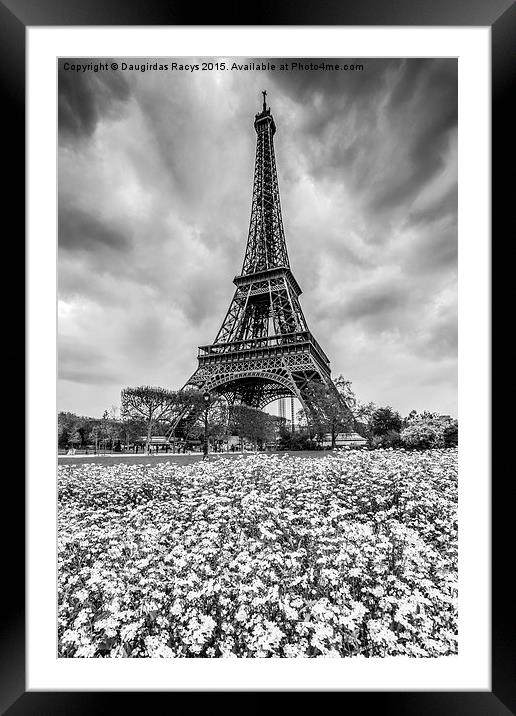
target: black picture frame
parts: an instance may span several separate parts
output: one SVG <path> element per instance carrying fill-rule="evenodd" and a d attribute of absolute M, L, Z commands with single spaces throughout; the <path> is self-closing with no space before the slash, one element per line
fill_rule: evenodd
<path fill-rule="evenodd" d="M 502 248 L 509 238 L 509 217 L 514 201 L 514 179 L 507 181 L 511 159 L 515 121 L 509 109 L 509 97 L 514 84 L 514 48 L 516 44 L 516 10 L 512 0 L 469 0 L 362 0 L 344 4 L 336 0 L 328 0 L 324 4 L 306 3 L 302 6 L 294 1 L 255 4 L 245 18 L 236 3 L 215 4 L 204 9 L 200 23 L 198 6 L 174 2 L 161 3 L 146 0 L 0 0 L 0 82 L 5 128 L 4 142 L 13 153 L 4 201 L 9 213 L 17 218 L 12 230 L 13 245 L 19 251 L 19 265 L 24 265 L 24 223 L 20 217 L 25 214 L 25 41 L 27 26 L 106 25 L 283 25 L 490 26 L 492 35 L 492 238 Z M 516 711 L 516 652 L 512 598 L 506 582 L 513 539 L 511 500 L 507 500 L 507 483 L 499 473 L 492 484 L 492 690 L 465 692 L 340 692 L 339 698 L 343 707 L 359 706 L 394 714 L 442 715 L 453 714 L 505 716 Z M 25 489 L 19 468 L 4 477 L 4 508 L 19 517 L 8 525 L 4 515 L 4 593 L 8 598 L 8 607 L 2 611 L 2 638 L 0 642 L 0 710 L 10 716 L 25 714 L 66 714 L 117 713 L 126 708 L 125 702 L 129 696 L 131 708 L 156 708 L 148 702 L 173 696 L 178 692 L 26 692 L 25 680 L 25 536 L 23 512 Z M 509 296 L 503 282 L 497 282 L 492 291 L 492 300 L 501 302 Z M 496 455 L 497 437 L 492 435 L 492 454 Z M 259 692 L 253 704 L 259 707 L 263 702 Z"/>

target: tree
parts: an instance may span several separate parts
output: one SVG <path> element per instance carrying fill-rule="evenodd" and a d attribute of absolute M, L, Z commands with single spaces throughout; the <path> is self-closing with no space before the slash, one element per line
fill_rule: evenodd
<path fill-rule="evenodd" d="M 100 436 L 105 446 L 109 441 L 111 450 L 113 451 L 115 443 L 119 445 L 121 438 L 121 431 L 122 425 L 120 420 L 116 416 L 116 409 L 113 405 L 110 410 L 105 410 L 100 423 Z"/>
<path fill-rule="evenodd" d="M 276 432 L 274 417 L 263 411 L 257 409 L 253 429 L 250 437 L 254 442 L 256 447 L 263 448 L 267 442 L 271 442 L 275 440 Z"/>
<path fill-rule="evenodd" d="M 279 439 L 279 448 L 285 450 L 313 450 L 317 445 L 312 441 L 307 428 L 305 427 L 301 427 L 297 430 L 293 432 L 287 429 L 282 426 L 280 430 Z"/>
<path fill-rule="evenodd" d="M 74 433 L 80 423 L 80 418 L 73 413 L 60 411 L 58 414 L 58 447 L 62 448 L 66 448 L 69 443 L 69 439 Z"/>
<path fill-rule="evenodd" d="M 454 421 L 445 427 L 443 433 L 443 438 L 445 447 L 453 447 L 458 445 L 458 421 L 454 419 Z"/>
<path fill-rule="evenodd" d="M 69 432 L 67 426 L 62 422 L 58 419 L 58 447 L 61 448 L 65 447 L 68 443 Z"/>
<path fill-rule="evenodd" d="M 400 432 L 402 425 L 402 421 L 399 413 L 393 410 L 391 406 L 384 407 L 376 408 L 369 419 L 368 426 L 370 431 L 373 436 L 382 436 L 392 432 Z"/>
<path fill-rule="evenodd" d="M 253 409 L 243 404 L 238 404 L 233 406 L 231 413 L 230 426 L 231 432 L 239 436 L 241 442 L 245 439 L 251 440 L 251 436 L 254 430 L 253 423 L 255 417 Z"/>
<path fill-rule="evenodd" d="M 372 415 L 379 407 L 372 401 L 365 403 L 357 402 L 354 411 L 354 415 L 356 420 L 368 426 L 368 424 Z"/>
<path fill-rule="evenodd" d="M 403 427 L 405 427 L 412 421 L 417 419 L 418 417 L 417 411 L 413 409 L 410 412 L 403 420 Z"/>
<path fill-rule="evenodd" d="M 190 436 L 199 438 L 204 436 L 206 407 L 202 392 L 198 391 L 192 392 L 188 391 L 184 391 L 183 399 L 185 408 L 185 412 L 191 410 L 191 416 L 184 421 L 183 430 L 183 437 L 186 439 Z M 223 398 L 214 394 L 211 398 L 207 408 L 207 437 L 214 441 L 221 440 L 227 436 L 229 420 L 229 410 L 227 401 Z"/>
<path fill-rule="evenodd" d="M 273 417 L 263 411 L 240 404 L 234 406 L 231 412 L 230 425 L 231 430 L 243 440 L 244 438 L 249 440 L 256 448 L 275 438 L 275 421 Z"/>
<path fill-rule="evenodd" d="M 85 445 L 89 439 L 90 434 L 94 425 L 98 423 L 98 419 L 85 416 L 80 416 L 73 413 L 60 411 L 58 414 L 58 447 L 62 449 L 67 447 L 70 443 L 70 439 L 76 432 L 80 437 L 80 446 Z"/>
<path fill-rule="evenodd" d="M 373 402 L 364 403 L 358 400 L 356 395 L 352 388 L 352 382 L 346 379 L 341 373 L 334 382 L 337 389 L 342 396 L 346 404 L 350 409 L 354 418 L 354 430 L 364 437 L 370 437 L 370 432 L 368 426 L 369 421 L 372 415 L 378 406 Z"/>
<path fill-rule="evenodd" d="M 124 419 L 130 418 L 134 420 L 143 420 L 146 427 L 146 452 L 150 453 L 150 443 L 154 426 L 158 421 L 168 419 L 178 404 L 177 392 L 171 391 L 160 387 L 142 386 L 131 388 L 129 387 L 122 390 L 121 397 L 121 414 Z"/>
<path fill-rule="evenodd" d="M 95 445 L 95 454 L 97 454 L 98 450 L 98 442 L 101 436 L 101 430 L 100 426 L 97 422 L 91 430 L 88 436 L 88 440 L 91 440 Z"/>
<path fill-rule="evenodd" d="M 355 409 L 357 405 L 357 399 L 355 394 L 351 387 L 352 385 L 352 381 L 345 379 L 343 375 L 339 373 L 339 376 L 334 380 L 334 384 L 337 389 L 343 398 L 346 404 L 353 414 L 355 413 Z"/>
<path fill-rule="evenodd" d="M 323 437 L 326 433 L 330 433 L 332 449 L 335 447 L 336 437 L 339 431 L 353 429 L 353 416 L 340 392 L 332 385 L 310 380 L 305 388 L 305 399 L 308 411 L 307 419 L 311 428 L 310 433 Z"/>
<path fill-rule="evenodd" d="M 228 432 L 229 418 L 229 408 L 226 400 L 222 398 L 217 398 L 210 403 L 208 410 L 208 436 L 215 440 L 220 440 L 226 438 Z"/>
<path fill-rule="evenodd" d="M 78 445 L 82 443 L 82 439 L 81 435 L 78 430 L 74 430 L 76 431 L 68 438 L 68 443 L 74 448 L 78 446 Z"/>
<path fill-rule="evenodd" d="M 206 405 L 204 398 L 204 391 L 197 389 L 186 389 L 177 391 L 170 392 L 170 410 L 165 416 L 163 421 L 167 426 L 166 432 L 168 436 L 177 435 L 176 431 L 178 419 L 181 418 L 178 434 L 186 441 L 192 436 L 198 436 L 204 431 L 204 417 Z"/>
<path fill-rule="evenodd" d="M 401 431 L 401 441 L 406 448 L 413 449 L 429 449 L 434 447 L 438 447 L 441 441 L 438 431 L 430 424 L 423 421 L 414 421 Z"/>
<path fill-rule="evenodd" d="M 400 433 L 395 430 L 390 430 L 380 435 L 374 435 L 370 434 L 368 439 L 370 448 L 395 448 L 400 446 L 401 442 Z"/>
<path fill-rule="evenodd" d="M 416 411 L 412 411 L 404 421 L 404 426 L 401 432 L 401 439 L 405 447 L 409 449 L 423 449 L 449 447 L 458 445 L 458 422 L 449 415 L 442 415 L 425 411 L 419 415 Z"/>
<path fill-rule="evenodd" d="M 120 421 L 120 430 L 119 435 L 127 447 L 132 443 L 136 442 L 140 436 L 146 432 L 146 425 L 144 420 L 140 418 L 135 418 L 128 415 Z"/>

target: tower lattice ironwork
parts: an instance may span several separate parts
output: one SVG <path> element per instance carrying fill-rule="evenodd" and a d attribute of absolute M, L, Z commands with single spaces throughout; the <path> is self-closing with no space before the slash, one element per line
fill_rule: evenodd
<path fill-rule="evenodd" d="M 251 215 L 246 249 L 241 273 L 234 278 L 235 292 L 225 317 L 213 343 L 199 347 L 197 369 L 184 387 L 195 388 L 223 395 L 231 405 L 240 402 L 252 407 L 261 408 L 279 398 L 293 396 L 298 398 L 306 411 L 315 410 L 305 392 L 309 381 L 314 380 L 324 383 L 338 396 L 337 390 L 332 382 L 329 359 L 308 328 L 299 300 L 301 289 L 290 268 L 283 225 L 273 139 L 276 129 L 274 119 L 266 103 L 266 92 L 263 92 L 263 109 L 255 116 L 254 125 L 257 137 Z M 342 399 L 342 409 L 352 419 L 349 409 Z"/>

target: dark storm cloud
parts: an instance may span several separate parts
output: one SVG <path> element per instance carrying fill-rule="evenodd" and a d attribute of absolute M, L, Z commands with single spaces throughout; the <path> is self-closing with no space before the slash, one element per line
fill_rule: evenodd
<path fill-rule="evenodd" d="M 58 239 L 60 248 L 70 251 L 77 251 L 94 253 L 102 249 L 109 249 L 115 251 L 128 250 L 128 238 L 122 230 L 104 221 L 99 217 L 81 208 L 72 206 L 64 206 L 59 208 L 58 223 Z"/>
<path fill-rule="evenodd" d="M 444 218 L 449 217 L 453 220 L 457 213 L 458 190 L 456 184 L 449 189 L 444 197 L 440 197 L 439 199 L 432 202 L 424 208 L 417 208 L 410 211 L 407 216 L 407 222 L 414 225 L 419 224 L 428 224 Z"/>
<path fill-rule="evenodd" d="M 399 61 L 396 67 L 398 76 L 398 80 L 395 85 L 390 95 L 388 102 L 388 106 L 391 111 L 397 111 L 405 106 L 413 98 L 415 89 L 422 80 L 429 64 L 429 60 L 413 58 L 410 61 L 404 60 Z"/>
<path fill-rule="evenodd" d="M 399 315 L 400 310 L 408 297 L 407 295 L 408 291 L 406 287 L 389 284 L 387 285 L 375 285 L 356 291 L 343 308 L 341 315 L 344 318 L 348 318 L 356 320 L 366 318 L 375 320 L 375 323 L 385 320 L 386 316 L 394 314 Z"/>
<path fill-rule="evenodd" d="M 92 135 L 100 119 L 105 115 L 112 116 L 120 110 L 121 104 L 130 98 L 130 88 L 128 82 L 121 72 L 112 71 L 98 72 L 76 72 L 64 69 L 65 63 L 72 64 L 83 64 L 88 61 L 81 59 L 60 59 L 58 69 L 58 124 L 60 141 L 71 142 L 78 139 Z M 94 60 L 108 63 L 109 60 Z"/>
<path fill-rule="evenodd" d="M 319 179 L 329 176 L 334 180 L 345 182 L 361 195 L 370 213 L 383 216 L 394 208 L 406 205 L 436 173 L 443 169 L 450 132 L 457 127 L 457 61 L 453 59 L 375 60 L 365 59 L 363 72 L 288 72 L 270 73 L 271 81 L 302 109 L 304 118 L 300 130 L 300 138 L 305 144 L 306 155 L 310 160 L 308 170 Z"/>
<path fill-rule="evenodd" d="M 371 97 L 381 90 L 385 83 L 387 70 L 398 68 L 404 60 L 381 60 L 357 58 L 340 59 L 336 57 L 313 60 L 298 58 L 290 58 L 275 60 L 276 64 L 296 62 L 308 66 L 311 62 L 332 64 L 338 63 L 352 65 L 361 64 L 366 66 L 366 71 L 345 71 L 295 70 L 270 72 L 268 76 L 275 86 L 297 103 L 301 103 L 309 111 L 316 108 L 317 98 L 324 98 L 324 102 L 319 105 L 318 114 L 329 118 L 333 109 L 338 106 L 359 101 L 363 97 Z M 304 125 L 313 129 L 317 125 L 312 118 L 304 120 Z"/>
<path fill-rule="evenodd" d="M 458 247 L 457 242 L 457 227 L 455 221 L 444 225 L 442 221 L 432 223 L 422 231 L 413 239 L 402 260 L 402 266 L 406 274 L 413 275 L 437 273 L 445 277 L 448 271 L 455 275 L 456 273 Z"/>
<path fill-rule="evenodd" d="M 455 312 L 441 314 L 421 340 L 416 342 L 414 347 L 416 352 L 424 357 L 433 361 L 438 361 L 442 359 L 446 359 L 457 354 L 458 344 L 458 332 L 457 321 Z"/>
<path fill-rule="evenodd" d="M 373 209 L 379 211 L 398 206 L 416 194 L 424 184 L 443 168 L 450 131 L 455 130 L 457 123 L 457 77 L 455 60 L 431 61 L 416 61 L 416 69 L 412 70 L 406 60 L 386 112 L 392 117 L 403 115 L 403 106 L 414 102 L 410 113 L 411 121 L 404 123 L 406 145 L 405 153 L 408 162 L 404 172 L 393 171 L 383 190 L 379 190 L 371 205 Z"/>
<path fill-rule="evenodd" d="M 207 229 L 197 220 L 201 238 L 207 236 L 210 244 L 225 240 L 229 228 L 242 231 L 242 214 L 248 214 L 248 194 L 234 191 L 234 181 L 244 166 L 249 165 L 249 182 L 252 177 L 253 145 L 254 139 L 247 115 L 248 132 L 235 134 L 230 131 L 230 123 L 237 123 L 236 110 L 227 97 L 221 97 L 212 87 L 202 90 L 199 80 L 185 74 L 175 77 L 171 74 L 163 81 L 138 77 L 132 91 L 140 112 L 150 146 L 156 158 L 159 167 L 169 185 L 168 199 L 171 207 L 180 215 L 187 211 L 190 220 L 206 212 L 211 214 Z M 241 212 L 235 222 L 235 210 Z"/>

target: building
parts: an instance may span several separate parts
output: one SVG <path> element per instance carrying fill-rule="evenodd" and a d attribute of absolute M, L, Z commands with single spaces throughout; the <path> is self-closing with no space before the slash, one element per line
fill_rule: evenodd
<path fill-rule="evenodd" d="M 365 447 L 367 444 L 367 439 L 354 432 L 346 432 L 342 433 L 337 433 L 335 447 L 340 448 Z M 332 443 L 331 434 L 326 434 L 321 444 L 324 447 L 331 447 Z"/>

